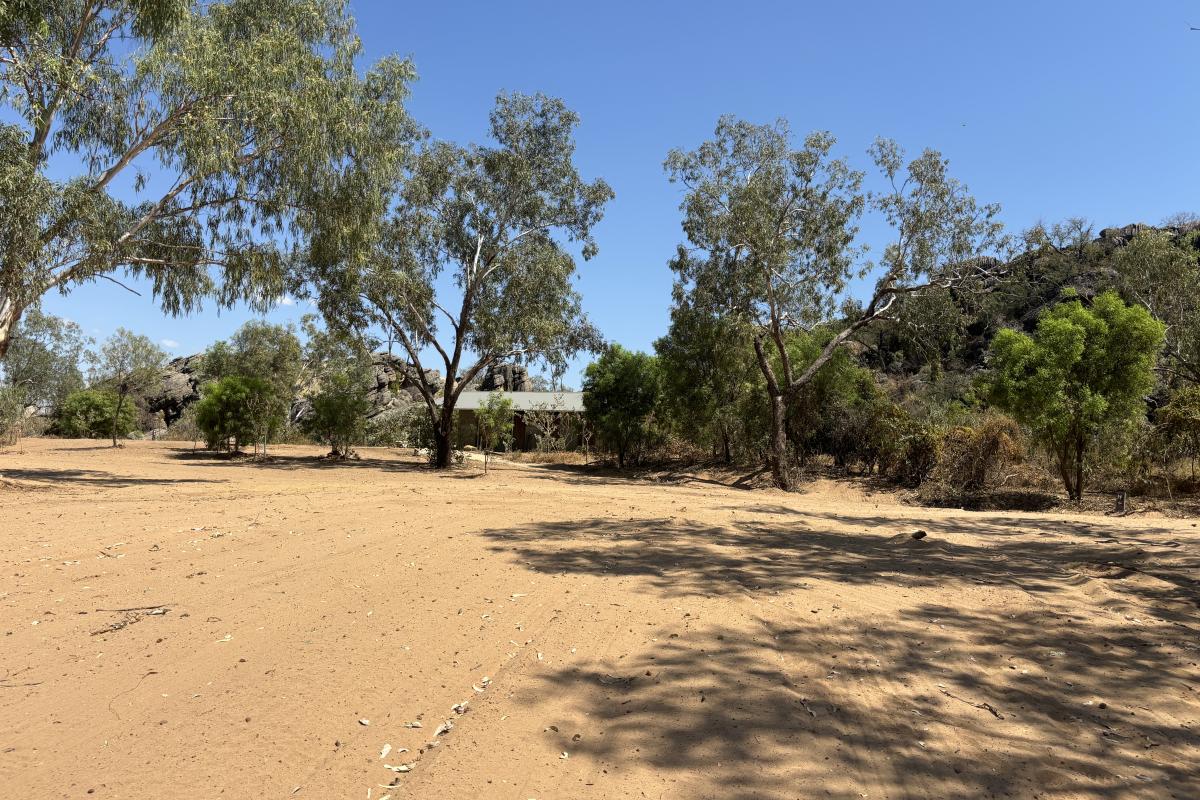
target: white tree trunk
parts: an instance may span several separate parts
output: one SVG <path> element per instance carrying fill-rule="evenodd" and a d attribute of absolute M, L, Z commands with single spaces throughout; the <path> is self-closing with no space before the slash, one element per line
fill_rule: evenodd
<path fill-rule="evenodd" d="M 19 311 L 14 301 L 0 292 L 0 360 L 4 357 L 7 351 L 19 317 Z"/>

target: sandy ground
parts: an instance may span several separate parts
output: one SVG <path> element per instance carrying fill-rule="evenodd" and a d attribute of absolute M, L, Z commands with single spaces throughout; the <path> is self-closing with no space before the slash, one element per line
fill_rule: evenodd
<path fill-rule="evenodd" d="M 475 467 L 444 475 L 380 450 L 351 465 L 322 465 L 311 448 L 282 448 L 272 463 L 226 462 L 167 443 L 134 443 L 117 452 L 99 443 L 28 440 L 0 457 L 0 795 L 7 798 L 512 798 L 1200 798 L 1200 531 L 1193 520 L 957 512 L 911 508 L 827 482 L 797 494 L 740 490 L 700 480 L 663 484 L 609 479 L 565 467 L 503 466 L 482 478 Z"/>

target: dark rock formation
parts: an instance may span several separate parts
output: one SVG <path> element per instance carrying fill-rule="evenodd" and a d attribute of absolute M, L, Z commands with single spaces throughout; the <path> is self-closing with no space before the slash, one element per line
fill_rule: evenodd
<path fill-rule="evenodd" d="M 480 391 L 533 391 L 533 383 L 526 367 L 515 364 L 492 364 L 488 368 L 480 385 Z"/>
<path fill-rule="evenodd" d="M 146 408 L 149 413 L 161 415 L 163 425 L 170 425 L 180 418 L 187 406 L 199 399 L 200 369 L 203 359 L 203 353 L 174 359 L 168 363 L 163 373 L 161 387 L 145 396 Z"/>

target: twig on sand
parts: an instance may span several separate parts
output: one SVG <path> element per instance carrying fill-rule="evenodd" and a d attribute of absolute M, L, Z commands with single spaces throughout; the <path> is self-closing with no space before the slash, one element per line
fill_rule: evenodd
<path fill-rule="evenodd" d="M 121 608 L 100 608 L 94 609 L 98 612 L 123 612 L 146 611 L 159 609 L 167 607 L 167 604 L 160 604 L 155 605 Z"/>
<path fill-rule="evenodd" d="M 998 719 L 1004 720 L 1004 716 L 997 711 L 992 705 L 986 702 L 979 703 L 975 703 L 963 698 L 959 697 L 944 689 L 938 689 L 942 694 L 965 703 L 979 709 L 985 710 L 989 712 Z"/>

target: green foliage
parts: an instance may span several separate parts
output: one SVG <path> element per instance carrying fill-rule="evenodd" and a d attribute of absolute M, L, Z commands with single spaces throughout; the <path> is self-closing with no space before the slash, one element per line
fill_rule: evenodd
<path fill-rule="evenodd" d="M 1167 453 L 1175 454 L 1189 461 L 1193 481 L 1196 477 L 1197 463 L 1200 459 L 1200 386 L 1189 386 L 1176 391 L 1165 406 L 1161 407 L 1156 415 L 1157 427 L 1156 433 L 1160 448 Z"/>
<path fill-rule="evenodd" d="M 87 345 L 91 343 L 77 323 L 44 313 L 36 306 L 27 310 L 13 336 L 8 352 L 0 366 L 2 377 L 0 384 L 19 391 L 24 405 L 33 405 L 46 410 L 53 410 L 73 391 L 83 388 L 83 377 L 80 367 Z"/>
<path fill-rule="evenodd" d="M 269 382 L 276 397 L 285 402 L 290 402 L 294 395 L 304 367 L 304 355 L 302 346 L 292 327 L 253 320 L 242 325 L 228 342 L 218 341 L 207 350 L 201 364 L 201 380 L 207 382 L 231 376 L 262 379 Z"/>
<path fill-rule="evenodd" d="M 68 395 L 59 408 L 51 432 L 69 438 L 103 438 L 107 436 L 126 437 L 136 429 L 137 422 L 135 409 L 131 403 L 121 403 L 118 394 L 109 390 L 77 390 Z"/>
<path fill-rule="evenodd" d="M 811 134 L 795 149 L 786 122 L 757 126 L 725 116 L 718 123 L 714 138 L 692 152 L 672 151 L 665 165 L 672 179 L 688 187 L 681 207 L 688 244 L 680 246 L 671 265 L 677 276 L 676 295 L 714 318 L 734 317 L 754 346 L 769 402 L 772 424 L 770 461 L 776 485 L 791 488 L 786 422 L 790 400 L 858 330 L 903 308 L 899 299 L 931 290 L 970 285 L 990 280 L 997 262 L 987 256 L 1004 245 L 997 207 L 978 205 L 962 184 L 949 176 L 945 159 L 931 150 L 908 162 L 896 143 L 879 139 L 869 153 L 891 189 L 870 198 L 870 204 L 895 231 L 895 241 L 882 252 L 874 291 L 863 308 L 842 302 L 850 280 L 865 275 L 872 266 L 861 263 L 856 222 L 869 203 L 862 189 L 863 174 L 831 155 L 835 139 L 825 131 Z M 839 310 L 848 321 L 804 368 L 792 364 L 788 350 L 788 334 L 831 321 Z"/>
<path fill-rule="evenodd" d="M 506 447 L 511 444 L 514 420 L 512 400 L 501 392 L 493 391 L 489 395 L 485 403 L 477 410 L 475 415 L 484 450 L 485 473 L 487 471 L 489 452 Z"/>
<path fill-rule="evenodd" d="M 1031 428 L 1035 436 L 1053 452 L 1070 499 L 1079 501 L 1083 490 L 1085 456 L 1089 446 L 1105 427 L 1124 425 L 1145 414 L 1144 398 L 1154 386 L 1154 364 L 1163 340 L 1163 325 L 1141 306 L 1127 306 L 1115 293 L 1107 292 L 1096 297 L 1090 309 L 1077 300 L 1059 304 L 1040 319 L 1033 337 L 1010 329 L 999 332 L 992 343 L 992 400 Z"/>
<path fill-rule="evenodd" d="M 630 458 L 640 462 L 642 453 L 651 436 L 654 413 L 660 401 L 661 387 L 657 360 L 648 354 L 628 351 L 616 343 L 608 347 L 599 359 L 586 367 L 583 386 L 586 416 L 598 434 L 602 443 L 617 453 L 619 467 L 623 468 Z"/>
<path fill-rule="evenodd" d="M 11 445 L 16 443 L 23 433 L 25 414 L 24 392 L 18 387 L 8 386 L 0 386 L 0 445 Z"/>
<path fill-rule="evenodd" d="M 408 413 L 385 413 L 376 416 L 368 421 L 363 434 L 367 445 L 385 447 L 402 447 L 406 445 L 412 446 L 411 423 Z M 428 426 L 428 416 L 426 411 L 423 407 L 419 407 L 414 410 L 417 417 Z"/>
<path fill-rule="evenodd" d="M 682 298 L 677 298 L 671 312 L 671 323 L 667 335 L 657 340 L 654 345 L 660 366 L 664 407 L 675 434 L 698 444 L 711 446 L 722 454 L 726 462 L 732 462 L 735 456 L 746 457 L 752 448 L 753 432 L 747 426 L 748 418 L 738 410 L 755 392 L 761 392 L 761 381 L 752 348 L 734 320 L 709 315 Z"/>
<path fill-rule="evenodd" d="M 339 332 L 325 330 L 317 326 L 315 319 L 308 316 L 304 321 L 307 339 L 304 358 L 308 373 L 317 388 L 310 396 L 313 411 L 301 420 L 301 426 L 309 435 L 331 445 L 331 456 L 341 458 L 349 456 L 352 445 L 366 438 L 366 417 L 371 407 L 367 395 L 374 378 L 371 353 L 362 341 Z"/>
<path fill-rule="evenodd" d="M 1164 358 L 1175 374 L 1196 385 L 1200 385 L 1200 252 L 1195 245 L 1195 235 L 1178 240 L 1168 231 L 1146 231 L 1136 235 L 1130 242 L 1115 253 L 1112 262 L 1122 281 L 1121 288 L 1126 297 L 1142 305 L 1166 325 Z"/>
<path fill-rule="evenodd" d="M 261 443 L 264 449 L 267 442 L 286 422 L 286 408 L 280 404 L 270 383 L 262 379 L 239 376 L 228 376 L 205 387 L 202 398 L 196 405 L 196 423 L 209 449 L 229 448 L 236 452 L 248 443 L 254 443 L 256 447 Z"/>
<path fill-rule="evenodd" d="M 292 327 L 251 320 L 241 326 L 228 342 L 219 340 L 207 350 L 200 366 L 201 382 L 212 382 L 234 377 L 245 379 L 255 386 L 261 381 L 268 389 L 265 395 L 255 396 L 255 412 L 260 435 L 253 437 L 256 445 L 260 442 L 265 449 L 268 440 L 276 437 L 287 425 L 292 405 L 305 368 L 305 353 Z"/>
<path fill-rule="evenodd" d="M 0 61 L 0 97 L 6 122 L 0 129 L 0 251 L 0 358 L 21 313 L 51 289 L 65 290 L 116 271 L 147 278 L 167 312 L 194 311 L 203 295 L 215 293 L 223 305 L 243 299 L 264 308 L 283 293 L 285 273 L 293 256 L 315 239 L 325 247 L 347 245 L 345 232 L 376 210 L 371 201 L 377 194 L 367 177 L 389 171 L 413 128 L 401 105 L 414 72 L 409 64 L 388 58 L 363 78 L 355 67 L 362 50 L 343 0 L 133 0 L 113 2 L 25 0 L 0 6 L 0 28 L 14 57 Z"/>
<path fill-rule="evenodd" d="M 539 95 L 501 94 L 490 117 L 493 145 L 459 146 L 442 141 L 424 144 L 402 173 L 396 173 L 390 213 L 378 221 L 369 254 L 356 259 L 335 248 L 312 260 L 309 278 L 321 289 L 320 306 L 327 320 L 345 330 L 381 329 L 401 344 L 413 364 L 434 432 L 438 466 L 449 466 L 455 404 L 460 392 L 490 364 L 512 358 L 542 359 L 560 367 L 572 354 L 598 345 L 599 335 L 582 314 L 580 297 L 572 282 L 576 265 L 566 243 L 577 242 L 585 259 L 597 252 L 592 231 L 613 191 L 601 180 L 585 182 L 575 164 L 574 132 L 579 118 L 559 100 Z M 421 366 L 422 352 L 432 346 L 444 363 L 445 386 L 442 397 Z M 448 299 L 443 286 L 455 286 Z M 471 352 L 475 362 L 463 360 Z"/>
<path fill-rule="evenodd" d="M 103 344 L 93 369 L 93 382 L 114 388 L 117 395 L 117 403 L 114 410 L 112 442 L 115 447 L 120 433 L 118 419 L 126 406 L 130 396 L 142 393 L 161 380 L 166 354 L 147 337 L 133 333 L 124 328 L 119 328 Z"/>
<path fill-rule="evenodd" d="M 334 373 L 323 378 L 320 388 L 311 398 L 312 411 L 302 422 L 302 429 L 311 436 L 330 445 L 330 456 L 337 458 L 347 458 L 350 454 L 352 445 L 363 440 L 365 436 L 366 420 L 369 404 L 362 383 L 356 383 L 347 373 Z"/>

